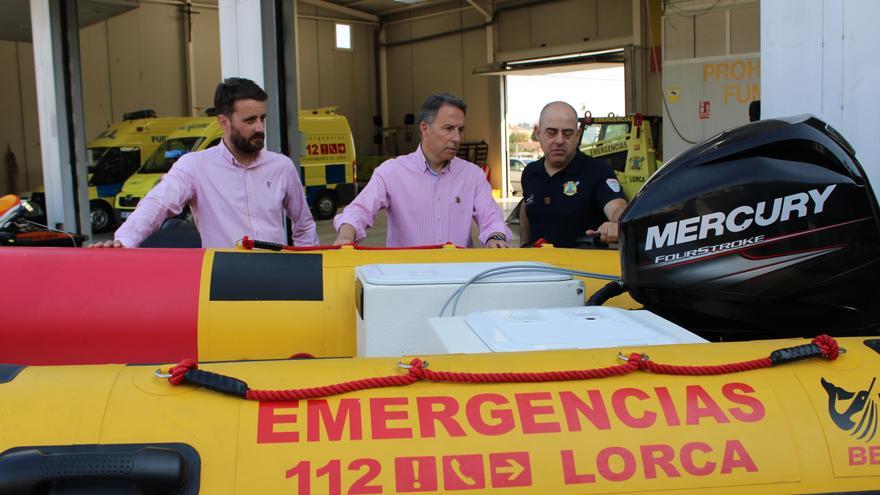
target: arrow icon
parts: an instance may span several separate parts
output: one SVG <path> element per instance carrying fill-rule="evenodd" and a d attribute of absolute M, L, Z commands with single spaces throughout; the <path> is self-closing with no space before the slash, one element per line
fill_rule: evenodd
<path fill-rule="evenodd" d="M 494 453 L 489 455 L 489 466 L 492 486 L 497 488 L 506 487 L 520 487 L 532 485 L 532 477 L 530 464 L 530 460 L 528 452 L 505 452 L 503 453 Z"/>
<path fill-rule="evenodd" d="M 505 461 L 507 465 L 503 467 L 497 467 L 495 470 L 496 473 L 501 474 L 508 474 L 508 481 L 513 481 L 517 478 L 525 471 L 525 467 L 514 459 L 506 459 Z"/>

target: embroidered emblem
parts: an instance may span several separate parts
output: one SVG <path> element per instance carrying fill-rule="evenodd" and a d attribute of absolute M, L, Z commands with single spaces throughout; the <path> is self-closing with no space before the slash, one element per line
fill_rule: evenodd
<path fill-rule="evenodd" d="M 270 181 L 266 181 L 266 185 L 267 189 L 271 189 L 271 183 Z"/>
<path fill-rule="evenodd" d="M 606 182 L 608 186 L 613 192 L 617 193 L 621 191 L 621 187 L 619 182 L 615 179 L 610 178 L 606 180 Z"/>
<path fill-rule="evenodd" d="M 456 196 L 455 198 L 455 202 L 457 203 L 461 203 L 461 200 L 459 196 Z"/>
<path fill-rule="evenodd" d="M 534 202 L 534 196 L 535 195 L 531 194 L 529 196 L 525 198 L 525 203 L 526 205 L 533 204 Z"/>
<path fill-rule="evenodd" d="M 579 181 L 568 181 L 563 184 L 563 193 L 568 196 L 572 196 L 576 194 L 578 190 Z"/>

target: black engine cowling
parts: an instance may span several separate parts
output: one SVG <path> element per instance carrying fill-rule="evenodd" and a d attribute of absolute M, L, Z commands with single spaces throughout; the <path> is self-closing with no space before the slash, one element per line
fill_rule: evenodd
<path fill-rule="evenodd" d="M 650 310 L 707 336 L 753 338 L 757 336 L 778 337 L 827 332 L 839 335 L 873 333 L 880 320 L 880 217 L 875 196 L 851 146 L 839 133 L 814 116 L 759 121 L 723 133 L 684 152 L 659 169 L 630 204 L 621 219 L 621 252 L 623 279 L 632 296 Z"/>

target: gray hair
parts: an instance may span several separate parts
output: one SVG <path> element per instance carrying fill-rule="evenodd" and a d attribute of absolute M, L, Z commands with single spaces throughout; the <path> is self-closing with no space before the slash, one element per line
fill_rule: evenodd
<path fill-rule="evenodd" d="M 422 104 L 419 111 L 418 122 L 420 124 L 424 122 L 430 125 L 435 119 L 439 109 L 442 105 L 447 104 L 459 108 L 462 112 L 466 114 L 466 105 L 461 99 L 450 93 L 438 93 L 428 96 Z"/>

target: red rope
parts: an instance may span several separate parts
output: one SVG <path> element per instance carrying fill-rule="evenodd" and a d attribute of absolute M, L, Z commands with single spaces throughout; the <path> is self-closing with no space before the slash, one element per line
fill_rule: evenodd
<path fill-rule="evenodd" d="M 450 246 L 461 249 L 463 248 L 450 242 L 442 244 L 395 247 L 369 246 L 361 246 L 354 243 L 339 245 L 298 246 L 282 245 L 281 250 L 298 252 L 311 251 L 334 250 L 340 249 L 344 246 L 351 246 L 356 250 L 368 251 L 377 250 L 417 250 L 440 249 L 446 246 Z M 248 250 L 253 250 L 257 241 L 246 236 L 239 241 L 242 248 Z"/>
<path fill-rule="evenodd" d="M 354 249 L 367 251 L 372 250 L 409 250 L 411 249 L 416 250 L 441 249 L 446 246 L 449 246 L 461 249 L 462 248 L 451 242 L 447 242 L 443 244 L 427 245 L 396 247 L 386 247 L 366 246 L 354 245 Z"/>
<path fill-rule="evenodd" d="M 246 394 L 246 399 L 262 401 L 287 401 L 326 397 L 361 390 L 409 385 L 419 380 L 410 374 L 409 374 L 362 379 L 325 386 L 310 388 L 282 390 L 261 390 L 249 389 Z"/>
<path fill-rule="evenodd" d="M 438 382 L 463 383 L 530 383 L 554 381 L 584 380 L 626 375 L 640 369 L 641 355 L 632 354 L 625 364 L 603 368 L 580 370 L 554 371 L 540 372 L 473 373 L 434 371 L 424 367 L 424 362 L 417 358 L 412 360 L 409 374 L 419 380 Z"/>
<path fill-rule="evenodd" d="M 829 360 L 834 360 L 838 358 L 840 353 L 840 348 L 838 342 L 831 336 L 823 334 L 816 337 L 810 343 L 817 345 L 822 352 L 823 357 Z"/>
<path fill-rule="evenodd" d="M 489 383 L 529 383 L 596 379 L 625 375 L 640 370 L 657 374 L 698 376 L 727 374 L 772 367 L 773 363 L 769 357 L 740 362 L 706 366 L 683 366 L 662 364 L 651 361 L 643 354 L 631 353 L 623 364 L 602 368 L 575 370 L 532 372 L 476 373 L 427 370 L 427 364 L 419 358 L 411 359 L 406 375 L 395 375 L 362 379 L 324 386 L 298 389 L 278 390 L 260 390 L 248 388 L 245 395 L 247 400 L 268 401 L 284 401 L 321 398 L 365 389 L 406 386 L 419 381 L 484 384 Z M 818 346 L 824 359 L 833 360 L 839 356 L 840 347 L 834 338 L 822 334 L 810 342 Z M 194 360 L 188 359 L 171 368 L 169 381 L 173 386 L 182 383 L 187 370 L 198 368 Z"/>
<path fill-rule="evenodd" d="M 169 377 L 169 382 L 173 385 L 178 385 L 184 382 L 186 372 L 192 369 L 197 369 L 198 365 L 196 361 L 192 359 L 183 359 L 180 363 L 169 370 L 171 377 Z"/>
<path fill-rule="evenodd" d="M 342 248 L 342 245 L 329 245 L 325 246 L 321 245 L 317 246 L 293 246 L 285 245 L 282 249 L 287 251 L 300 252 L 312 251 L 333 250 L 337 250 Z"/>
<path fill-rule="evenodd" d="M 706 375 L 716 375 L 733 373 L 771 367 L 772 365 L 770 358 L 760 358 L 755 360 L 718 365 L 706 366 L 688 366 L 666 365 L 657 363 L 650 361 L 644 361 L 646 370 L 656 374 L 679 375 L 701 376 Z"/>

